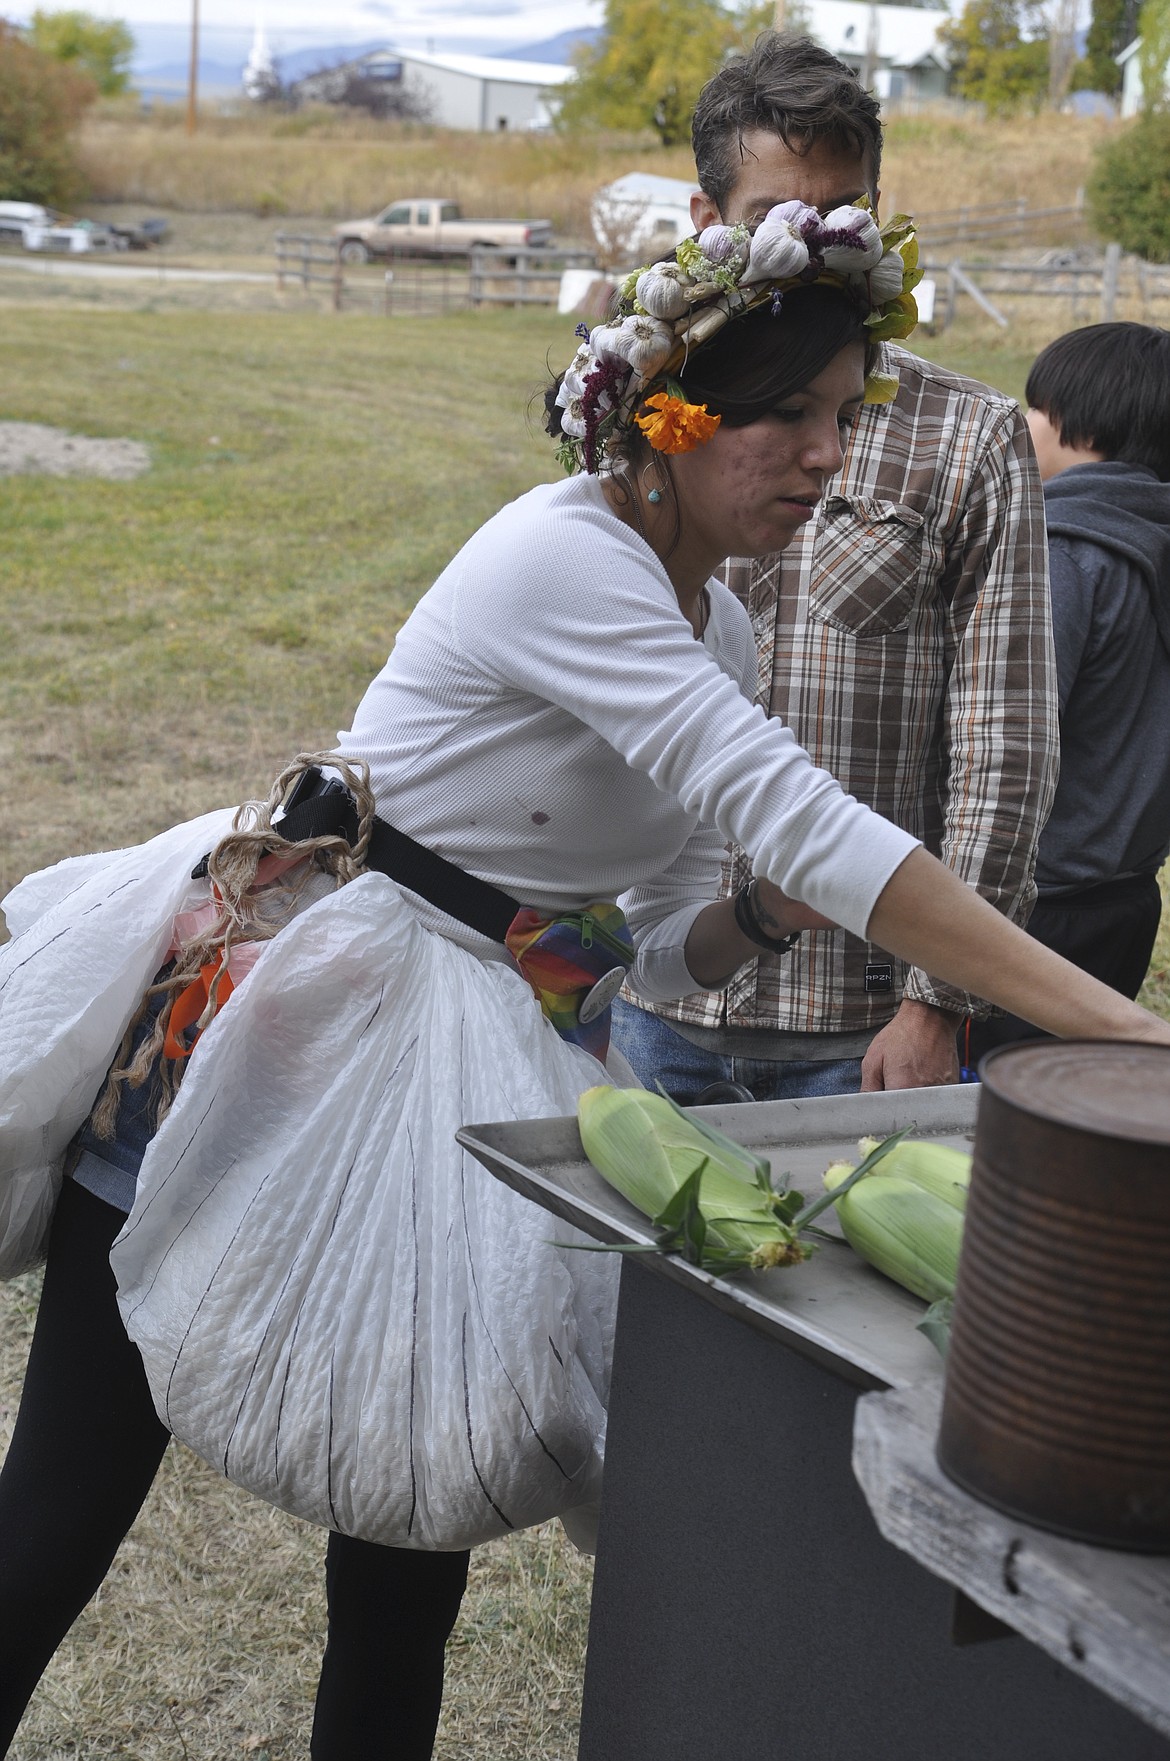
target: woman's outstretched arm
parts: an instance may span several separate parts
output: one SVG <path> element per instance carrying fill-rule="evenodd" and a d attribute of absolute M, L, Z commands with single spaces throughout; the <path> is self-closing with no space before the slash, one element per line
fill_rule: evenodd
<path fill-rule="evenodd" d="M 918 847 L 905 858 L 879 895 L 868 922 L 867 936 L 883 948 L 948 983 L 986 999 L 1057 1037 L 1126 1038 L 1170 1043 L 1170 1024 L 1093 978 L 1021 931 L 935 857 Z M 759 952 L 736 927 L 731 900 L 709 906 L 696 918 L 686 944 L 686 961 L 698 984 L 718 989 L 746 961 Z M 788 897 L 769 881 L 758 882 L 759 902 L 778 938 L 791 929 L 825 924 L 828 920 Z"/>
<path fill-rule="evenodd" d="M 1170 1025 L 1063 959 L 1016 927 L 937 859 L 918 848 L 903 861 L 880 894 L 870 918 L 867 934 L 880 946 L 949 983 L 988 1000 L 1055 1036 L 1147 1040 L 1170 1043 Z"/>

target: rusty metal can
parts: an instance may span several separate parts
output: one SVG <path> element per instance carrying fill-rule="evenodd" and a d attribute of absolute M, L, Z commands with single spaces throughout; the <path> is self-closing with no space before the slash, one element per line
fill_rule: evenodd
<path fill-rule="evenodd" d="M 989 1053 L 981 1068 L 982 1086 L 937 1454 L 944 1473 L 979 1497 L 1020 1519 L 1073 1538 L 1136 1551 L 1170 1553 L 1170 1047 L 1128 1042 L 1042 1042 L 1010 1044 Z"/>

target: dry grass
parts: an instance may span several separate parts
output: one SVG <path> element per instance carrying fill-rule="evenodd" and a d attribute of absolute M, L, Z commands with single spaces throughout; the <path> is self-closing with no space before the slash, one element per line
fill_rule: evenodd
<path fill-rule="evenodd" d="M 86 126 L 82 142 L 82 163 L 94 200 L 144 203 L 195 211 L 243 210 L 262 216 L 312 215 L 336 219 L 375 212 L 397 195 L 438 194 L 460 201 L 467 212 L 490 217 L 550 218 L 562 238 L 589 236 L 588 206 L 595 188 L 632 167 L 683 177 L 692 175 L 688 155 L 664 156 L 651 140 L 599 137 L 571 140 L 555 136 L 478 136 L 471 154 L 465 132 L 340 119 L 332 112 L 289 115 L 208 118 L 193 141 L 164 121 L 96 115 Z"/>
<path fill-rule="evenodd" d="M 323 1572 L 324 1534 L 232 1488 L 186 1449 L 172 1445 L 142 1513 L 98 1596 L 79 1619 L 41 1684 L 11 1752 L 12 1761 L 227 1761 L 234 1755 L 260 1761 L 303 1761 L 324 1632 Z M 439 1761 L 570 1761 L 574 1753 L 592 1568 L 553 1524 L 476 1551 L 464 1610 L 449 1652 L 448 1689 L 436 1754 Z M 7 1445 L 40 1279 L 30 1275 L 5 1287 L 0 1298 L 0 1446 Z"/>
<path fill-rule="evenodd" d="M 1163 911 L 1160 928 L 1145 982 L 1137 1000 L 1145 1007 L 1170 1020 L 1170 863 L 1159 876 L 1163 900 Z"/>
<path fill-rule="evenodd" d="M 889 213 L 901 206 L 928 221 L 930 215 L 964 206 L 1023 200 L 1033 209 L 1073 204 L 1086 183 L 1094 151 L 1117 130 L 1117 123 L 1043 113 L 1038 117 L 990 118 L 930 112 L 896 119 L 887 126 L 883 169 L 883 208 Z"/>
<path fill-rule="evenodd" d="M 259 215 L 340 217 L 372 212 L 396 196 L 423 193 L 448 194 L 483 216 L 547 217 L 564 239 L 589 237 L 588 204 L 596 187 L 633 168 L 689 180 L 695 171 L 688 149 L 662 149 L 648 136 L 477 135 L 473 154 L 463 132 L 346 118 L 325 109 L 284 116 L 257 111 L 205 116 L 193 141 L 181 132 L 176 108 L 161 107 L 147 120 L 118 107 L 97 112 L 85 126 L 83 163 L 95 201 L 144 203 L 183 210 L 240 210 Z M 964 205 L 1023 198 L 1036 207 L 1071 204 L 1086 180 L 1093 150 L 1116 124 L 1046 114 L 1039 118 L 991 120 L 942 108 L 889 123 L 883 179 L 887 208 L 902 204 L 923 216 Z"/>

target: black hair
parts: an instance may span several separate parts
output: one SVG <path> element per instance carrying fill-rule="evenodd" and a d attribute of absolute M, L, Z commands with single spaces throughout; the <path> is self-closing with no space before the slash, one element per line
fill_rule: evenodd
<path fill-rule="evenodd" d="M 1163 481 L 1170 481 L 1170 331 L 1134 322 L 1093 324 L 1064 334 L 1040 352 L 1033 364 L 1026 383 L 1027 403 L 1047 416 L 1063 445 L 1098 452 L 1108 459 L 1147 466 Z"/>
<path fill-rule="evenodd" d="M 689 402 L 706 405 L 710 413 L 720 415 L 728 427 L 745 426 L 762 418 L 787 396 L 815 380 L 835 356 L 851 342 L 864 340 L 864 309 L 842 288 L 808 285 L 785 292 L 775 311 L 768 301 L 741 315 L 732 317 L 673 374 Z M 560 408 L 555 402 L 561 381 L 558 377 L 545 391 L 546 431 L 558 443 L 562 437 Z M 615 456 L 632 459 L 649 446 L 632 422 L 614 449 Z"/>
<path fill-rule="evenodd" d="M 844 347 L 865 337 L 863 310 L 844 289 L 804 285 L 786 292 L 776 314 L 768 302 L 728 321 L 676 374 L 689 403 L 704 404 L 730 428 L 745 426 L 764 417 L 786 397 L 814 381 Z"/>
<path fill-rule="evenodd" d="M 882 148 L 882 126 L 878 104 L 849 67 L 808 38 L 769 31 L 762 34 L 747 55 L 730 58 L 701 90 L 692 121 L 692 141 L 699 185 L 723 215 L 744 159 L 743 133 L 755 128 L 775 134 L 798 157 L 822 138 L 842 150 L 860 153 L 864 160 L 869 194 L 876 196 Z"/>

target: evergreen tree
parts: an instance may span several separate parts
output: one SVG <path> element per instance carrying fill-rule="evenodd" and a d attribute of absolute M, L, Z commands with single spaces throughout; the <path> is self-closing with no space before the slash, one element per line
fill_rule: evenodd
<path fill-rule="evenodd" d="M 1101 91 L 1116 96 L 1121 92 L 1122 72 L 1115 58 L 1136 38 L 1140 0 L 1093 0 L 1084 58 L 1077 70 L 1074 83 L 1078 89 Z"/>
<path fill-rule="evenodd" d="M 1143 109 L 1147 114 L 1170 108 L 1170 92 L 1167 88 L 1167 73 L 1170 66 L 1170 0 L 1144 0 L 1138 20 L 1138 34 L 1140 38 L 1139 62 L 1141 75 Z"/>
<path fill-rule="evenodd" d="M 1023 105 L 1039 106 L 1047 93 L 1049 80 L 1049 44 L 1038 0 L 968 0 L 957 20 L 941 28 L 940 35 L 950 53 L 953 90 L 961 97 L 982 103 L 993 113 L 1008 111 Z"/>

